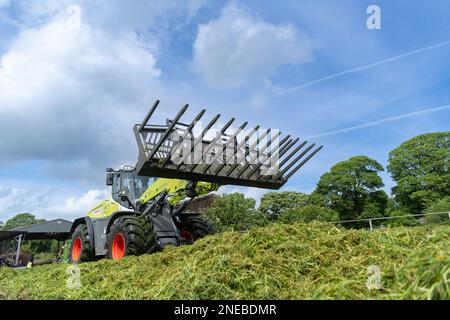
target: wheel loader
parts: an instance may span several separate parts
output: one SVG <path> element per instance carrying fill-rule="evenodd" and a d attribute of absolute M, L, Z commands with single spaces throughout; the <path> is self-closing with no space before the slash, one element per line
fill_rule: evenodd
<path fill-rule="evenodd" d="M 201 110 L 189 124 L 181 121 L 189 106 L 184 106 L 173 119 L 168 119 L 165 124 L 154 125 L 148 124 L 161 102 L 156 101 L 142 122 L 135 125 L 133 129 L 139 151 L 138 162 L 134 165 L 124 165 L 116 169 L 108 168 L 106 175 L 106 183 L 110 191 L 109 199 L 102 201 L 85 216 L 75 220 L 71 229 L 71 241 L 69 251 L 69 261 L 74 264 L 96 260 L 100 258 L 121 259 L 127 256 L 147 254 L 158 251 L 169 245 L 176 246 L 189 244 L 214 232 L 213 227 L 199 213 L 190 209 L 193 202 L 200 201 L 224 185 L 244 186 L 271 189 L 278 189 L 322 148 L 293 138 L 289 135 L 282 138 L 281 132 L 271 129 L 261 129 L 260 125 L 248 130 L 246 122 L 239 126 L 233 128 L 234 118 L 219 127 L 220 114 L 215 116 L 204 124 L 202 120 L 207 110 Z"/>

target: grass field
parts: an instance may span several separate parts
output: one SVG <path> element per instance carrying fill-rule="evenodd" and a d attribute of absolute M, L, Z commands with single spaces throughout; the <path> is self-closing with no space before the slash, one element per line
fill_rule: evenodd
<path fill-rule="evenodd" d="M 429 226 L 409 228 L 396 228 L 373 231 L 341 229 L 329 224 L 313 223 L 293 225 L 273 225 L 269 227 L 254 229 L 247 233 L 226 233 L 202 239 L 191 246 L 168 248 L 157 254 L 126 258 L 120 261 L 103 260 L 80 265 L 81 273 L 81 288 L 69 290 L 66 285 L 68 277 L 66 264 L 43 266 L 24 270 L 0 269 L 0 298 L 25 299 L 450 299 L 450 226 Z M 372 290 L 367 289 L 368 269 L 373 264 L 381 269 L 381 288 Z"/>

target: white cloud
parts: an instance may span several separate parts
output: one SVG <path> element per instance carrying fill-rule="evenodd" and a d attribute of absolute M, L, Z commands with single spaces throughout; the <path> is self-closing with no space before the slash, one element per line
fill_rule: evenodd
<path fill-rule="evenodd" d="M 59 194 L 57 188 L 50 189 L 48 188 L 42 189 L 23 187 L 11 187 L 0 185 L 0 201 L 2 205 L 0 209 L 0 221 L 4 222 L 16 215 L 20 213 L 30 213 L 34 215 L 38 218 L 44 218 L 48 220 L 52 219 L 61 218 L 72 220 L 84 216 L 100 202 L 108 198 L 108 192 L 104 190 L 93 189 L 78 197 L 65 197 Z"/>
<path fill-rule="evenodd" d="M 69 30 L 63 16 L 55 16 L 52 21 L 40 27 L 27 29 L 20 32 L 7 51 L 0 59 L 0 97 L 0 152 L 12 159 L 68 159 L 72 161 L 92 157 L 99 158 L 112 157 L 121 147 L 126 149 L 129 142 L 118 138 L 126 132 L 126 137 L 131 137 L 130 133 L 133 122 L 140 118 L 133 114 L 140 109 L 139 115 L 145 113 L 144 109 L 162 89 L 158 79 L 162 72 L 156 65 L 156 58 L 136 37 L 134 33 L 123 33 L 112 35 L 93 28 L 85 23 L 78 32 Z"/>
<path fill-rule="evenodd" d="M 49 207 L 48 212 L 49 214 L 56 215 L 58 214 L 62 217 L 69 217 L 73 219 L 84 216 L 91 210 L 99 203 L 104 200 L 108 197 L 108 193 L 106 190 L 102 190 L 94 189 L 95 190 L 90 190 L 85 194 L 80 197 L 70 197 L 64 200 L 63 205 L 54 205 Z"/>
<path fill-rule="evenodd" d="M 244 196 L 248 198 L 252 198 L 256 200 L 256 207 L 258 207 L 260 203 L 261 197 L 268 192 L 272 191 L 270 190 L 251 187 L 231 186 L 226 185 L 221 187 L 217 193 L 221 195 L 221 194 L 240 193 L 244 194 Z"/>
<path fill-rule="evenodd" d="M 33 193 L 30 189 L 18 187 L 13 187 L 2 185 L 0 185 L 0 221 L 4 222 L 8 219 L 19 213 L 30 213 L 39 212 L 42 205 L 49 201 L 49 196 L 47 192 L 35 190 Z"/>
<path fill-rule="evenodd" d="M 10 0 L 0 0 L 0 9 L 3 8 L 5 8 L 9 6 L 10 4 Z"/>
<path fill-rule="evenodd" d="M 300 31 L 294 25 L 275 25 L 264 21 L 258 17 L 252 16 L 243 9 L 233 4 L 226 7 L 218 19 L 199 26 L 197 37 L 193 45 L 193 66 L 195 71 L 204 77 L 207 83 L 213 87 L 226 88 L 232 88 L 258 80 L 264 80 L 275 73 L 281 65 L 304 63 L 312 61 L 316 43 L 311 37 Z"/>

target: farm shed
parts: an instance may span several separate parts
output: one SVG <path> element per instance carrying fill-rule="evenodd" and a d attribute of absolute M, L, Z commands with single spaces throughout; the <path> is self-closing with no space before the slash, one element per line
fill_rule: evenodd
<path fill-rule="evenodd" d="M 61 219 L 58 219 L 32 225 L 18 228 L 7 231 L 0 231 L 0 260 L 8 261 L 12 262 L 12 266 L 20 266 L 21 254 L 21 246 L 24 240 L 51 240 L 64 241 L 70 239 L 70 230 L 73 222 Z"/>

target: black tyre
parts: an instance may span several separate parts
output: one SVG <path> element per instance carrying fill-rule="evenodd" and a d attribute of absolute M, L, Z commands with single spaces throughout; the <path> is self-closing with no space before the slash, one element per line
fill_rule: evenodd
<path fill-rule="evenodd" d="M 184 218 L 180 227 L 180 234 L 188 244 L 193 242 L 208 235 L 214 234 L 214 229 L 212 225 L 207 221 L 197 216 L 188 216 Z"/>
<path fill-rule="evenodd" d="M 149 220 L 142 216 L 127 216 L 118 217 L 111 227 L 107 237 L 107 258 L 115 260 L 132 255 L 139 255 L 156 252 L 158 248 L 157 240 L 153 225 Z"/>
<path fill-rule="evenodd" d="M 72 235 L 69 252 L 69 263 L 76 264 L 95 260 L 95 249 L 90 245 L 89 238 L 88 229 L 86 224 L 79 224 L 75 230 Z"/>

